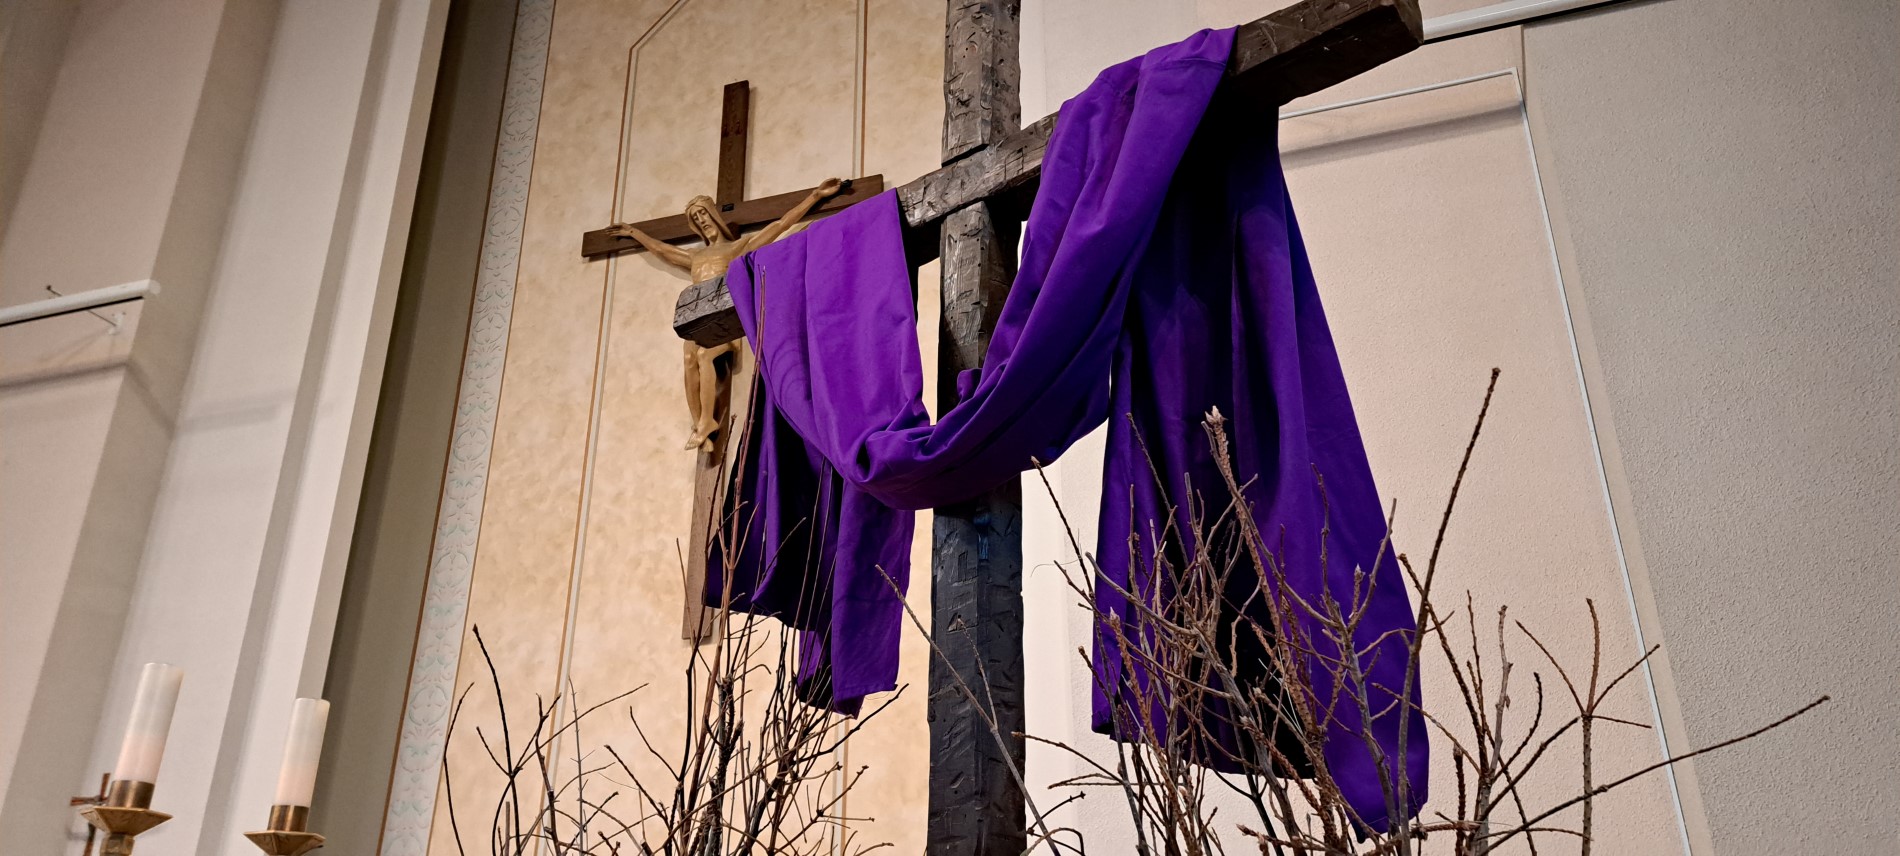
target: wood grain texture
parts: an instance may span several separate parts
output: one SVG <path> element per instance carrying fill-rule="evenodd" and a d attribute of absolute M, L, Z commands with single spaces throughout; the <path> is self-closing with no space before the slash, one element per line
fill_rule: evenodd
<path fill-rule="evenodd" d="M 767 224 L 781 217 L 806 197 L 811 188 L 721 205 L 722 215 L 735 230 L 741 232 Z M 849 188 L 826 200 L 813 210 L 810 220 L 827 216 L 883 192 L 884 180 L 881 174 L 852 179 Z M 678 244 L 699 240 L 683 213 L 638 222 L 633 225 L 665 243 Z M 611 235 L 609 227 L 584 233 L 581 255 L 590 259 L 624 252 L 633 253 L 645 251 L 634 239 Z"/>
<path fill-rule="evenodd" d="M 704 606 L 708 561 L 718 522 L 725 506 L 725 489 L 731 482 L 727 466 L 727 453 L 737 420 L 743 418 L 744 403 L 751 398 L 748 394 L 738 407 L 734 387 L 738 385 L 747 351 L 742 349 L 715 360 L 713 365 L 720 378 L 718 409 L 724 416 L 721 429 L 712 436 L 713 450 L 695 452 L 693 505 L 689 533 L 689 548 L 685 565 L 681 638 L 695 644 L 711 641 L 718 626 L 718 610 Z"/>
<path fill-rule="evenodd" d="M 1306 0 L 1238 27 L 1228 66 L 1229 86 L 1262 107 L 1276 107 L 1294 99 L 1326 89 L 1417 48 L 1422 44 L 1422 21 L 1416 0 Z"/>
<path fill-rule="evenodd" d="M 932 639 L 942 653 L 930 661 L 928 709 L 931 761 L 927 848 L 929 856 L 970 856 L 1024 853 L 1026 843 L 1024 795 L 1009 767 L 1024 764 L 1024 673 L 1020 478 L 1014 478 L 979 497 L 933 510 Z M 939 338 L 938 403 L 945 410 L 958 402 L 958 378 L 964 371 L 979 370 L 1015 272 L 1016 220 L 1000 220 L 981 202 L 949 214 L 942 229 L 942 318 Z"/>
<path fill-rule="evenodd" d="M 949 163 L 978 148 L 1013 133 L 1020 129 L 1020 75 L 1019 62 L 1020 0 L 949 0 L 945 42 L 945 117 L 943 139 L 943 163 Z"/>
<path fill-rule="evenodd" d="M 926 842 L 928 856 L 980 856 L 1023 853 L 1026 847 L 1025 800 L 1015 774 L 1024 764 L 1023 610 L 1020 478 L 1013 478 L 982 496 L 933 510 L 931 638 L 943 656 L 932 657 L 929 673 L 930 782 Z M 980 369 L 1014 275 L 1019 218 L 1001 213 L 987 200 L 999 192 L 991 188 L 945 211 L 940 232 L 941 314 L 937 387 L 940 412 L 958 403 L 958 377 Z M 942 162 L 952 171 L 966 158 L 981 157 L 996 143 L 1020 131 L 1019 0 L 948 0 L 944 88 L 945 110 Z"/>
<path fill-rule="evenodd" d="M 721 500 L 721 491 L 726 482 L 723 464 L 726 431 L 715 437 L 716 451 L 694 453 L 694 501 L 689 535 L 692 546 L 687 553 L 683 583 L 681 638 L 696 645 L 711 640 L 717 625 L 717 610 L 703 605 L 707 576 L 707 557 L 710 551 L 713 526 Z"/>
<path fill-rule="evenodd" d="M 899 203 L 909 228 L 928 228 L 953 211 L 979 200 L 990 201 L 1000 215 L 1024 216 L 1036 189 L 1043 157 L 1057 117 L 1052 114 L 994 144 L 897 188 Z"/>
<path fill-rule="evenodd" d="M 724 87 L 715 200 L 720 205 L 736 204 L 744 199 L 747 146 L 750 106 L 749 81 L 737 81 Z"/>
<path fill-rule="evenodd" d="M 1228 72 L 1233 93 L 1266 109 L 1331 86 L 1417 48 L 1423 40 L 1417 0 L 1307 0 L 1243 25 L 1237 30 Z M 897 188 L 898 201 L 911 231 L 934 231 L 948 214 L 979 200 L 988 200 L 997 216 L 1023 216 L 1038 187 L 1041 163 L 1059 114 L 1051 114 L 984 147 L 959 150 L 943 167 Z M 729 328 L 737 322 L 679 315 L 674 327 L 682 336 L 705 342 L 690 332 L 710 327 Z M 730 300 L 715 301 L 698 294 L 689 304 L 697 311 L 730 312 Z M 953 17 L 965 4 L 952 0 Z M 951 151 L 950 129 L 946 128 L 946 153 Z M 689 307 L 687 295 L 682 295 L 680 307 Z M 929 261 L 928 253 L 912 261 Z M 936 241 L 919 241 L 926 248 Z M 955 100 L 946 94 L 946 106 Z"/>
<path fill-rule="evenodd" d="M 677 334 L 702 346 L 710 347 L 739 338 L 744 335 L 723 275 L 706 281 L 690 285 L 682 291 L 676 304 L 674 327 Z"/>

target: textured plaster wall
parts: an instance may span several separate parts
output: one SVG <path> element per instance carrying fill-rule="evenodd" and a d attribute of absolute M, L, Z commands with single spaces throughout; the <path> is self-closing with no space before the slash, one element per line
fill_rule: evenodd
<path fill-rule="evenodd" d="M 105 339 L 100 322 L 82 313 L 8 328 L 0 348 L 0 498 L 5 638 L 0 852 L 79 852 L 86 837 L 67 796 L 92 790 L 113 761 L 141 663 L 171 661 L 187 673 L 157 793 L 174 820 L 140 838 L 141 853 L 236 853 L 267 808 L 293 697 L 320 693 L 372 409 L 395 284 L 434 69 L 443 0 L 363 0 L 286 4 L 270 2 L 85 0 L 77 3 L 0 246 L 0 302 L 39 300 L 44 283 L 72 292 L 149 277 L 165 288 L 126 314 L 138 322 Z M 12 80 L 1 108 L 15 121 Z"/>
<path fill-rule="evenodd" d="M 1701 745 L 1749 730 L 1826 692 L 1836 701 L 1785 731 L 1696 762 L 1715 851 L 1722 854 L 1893 852 L 1900 842 L 1894 819 L 1900 811 L 1900 631 L 1894 514 L 1900 498 L 1900 89 L 1900 10 L 1885 1 L 1791 4 L 1756 0 L 1671 0 L 1638 4 L 1530 30 L 1525 39 L 1534 125 L 1567 244 L 1565 259 L 1587 307 L 1601 422 L 1621 457 L 1625 519 L 1640 533 L 1642 558 L 1671 653 L 1687 741 Z"/>
<path fill-rule="evenodd" d="M 1640 655 L 1587 418 L 1525 123 L 1513 78 L 1504 76 L 1452 89 L 1280 122 L 1283 162 L 1382 494 L 1399 505 L 1395 543 L 1422 562 L 1491 366 L 1505 374 L 1445 548 L 1438 595 L 1464 615 L 1465 592 L 1472 592 L 1487 656 L 1494 655 L 1497 608 L 1505 605 L 1574 668 L 1586 668 L 1590 642 L 1587 598 L 1603 615 L 1605 657 L 1619 669 Z M 1031 651 L 1064 650 L 1067 657 L 1032 659 L 1031 729 L 1102 754 L 1107 742 L 1086 732 L 1088 685 L 1073 650 L 1090 642 L 1089 620 L 1065 590 L 1055 563 L 1074 559 L 1046 498 L 1037 497 L 1026 522 L 1032 620 Z M 1045 3 L 1034 40 L 1025 36 L 1025 63 L 1037 58 L 1045 110 L 1118 54 L 1135 53 L 1197 27 L 1232 24 L 1261 14 L 1257 3 L 1171 5 L 1180 33 L 1163 33 L 1094 14 L 1089 4 Z M 1316 105 L 1519 66 L 1518 33 L 1508 30 L 1425 49 L 1292 106 Z M 1618 853 L 1679 854 L 1682 836 L 1667 780 L 1655 776 L 1605 799 L 1598 806 L 1599 833 L 1612 835 Z M 1090 545 L 1099 494 L 1099 452 L 1092 439 L 1057 465 L 1055 494 Z M 1606 734 L 1596 753 L 1601 770 L 1631 770 L 1660 759 L 1661 747 L 1652 732 L 1630 729 Z M 1530 806 L 1553 804 L 1574 794 L 1577 748 L 1562 746 L 1522 788 Z M 1126 841 L 1126 812 L 1107 800 L 1075 803 L 1068 817 L 1100 847 Z M 1432 709 L 1457 720 L 1456 690 L 1442 665 L 1427 661 L 1424 692 Z M 1031 752 L 1031 778 L 1049 783 L 1084 771 L 1076 760 L 1038 747 Z M 1556 679 L 1527 638 L 1513 628 L 1506 640 L 1524 682 L 1535 668 Z M 1615 716 L 1650 722 L 1649 693 L 1638 681 L 1614 698 Z M 1438 739 L 1431 788 L 1443 800 L 1456 793 L 1447 743 Z M 1575 852 L 1575 842 L 1539 839 L 1538 852 Z M 1236 800 L 1219 811 L 1237 823 L 1253 813 Z M 1453 11 L 1454 4 L 1426 4 L 1427 15 Z"/>
<path fill-rule="evenodd" d="M 678 743 L 688 647 L 680 638 L 681 546 L 689 530 L 693 457 L 681 447 L 690 428 L 681 383 L 681 346 L 669 323 L 684 276 L 644 255 L 585 262 L 577 253 L 581 233 L 613 222 L 667 215 L 714 185 L 721 87 L 748 78 L 753 89 L 747 195 L 756 198 L 853 173 L 858 4 L 845 0 L 767 6 L 731 0 L 689 0 L 643 41 L 631 79 L 632 110 L 622 164 L 622 107 L 629 95 L 629 48 L 659 22 L 671 3 L 563 0 L 555 8 L 503 377 L 457 686 L 487 678 L 471 631 L 478 625 L 511 696 L 509 714 L 518 727 L 533 715 L 533 693 L 549 696 L 564 675 L 587 701 L 647 685 L 626 704 L 601 713 L 587 728 L 586 745 L 614 744 L 636 766 L 647 767 L 625 714 L 628 704 L 657 744 Z M 862 171 L 898 184 L 938 165 L 943 6 L 936 0 L 873 0 L 864 5 Z M 872 768 L 845 808 L 866 840 L 892 840 L 904 853 L 920 851 L 924 806 L 923 649 L 912 644 L 903 669 L 912 690 L 852 742 L 847 763 Z M 447 751 L 461 817 L 484 816 L 499 787 L 472 732 L 498 717 L 485 693 L 475 694 Z M 436 801 L 430 852 L 453 852 L 443 793 Z M 911 595 L 927 603 L 927 585 L 916 585 Z M 934 331 L 934 315 L 926 312 L 919 325 Z"/>

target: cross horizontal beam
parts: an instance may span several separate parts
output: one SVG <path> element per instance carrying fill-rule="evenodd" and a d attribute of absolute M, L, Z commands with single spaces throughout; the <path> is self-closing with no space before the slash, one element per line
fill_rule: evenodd
<path fill-rule="evenodd" d="M 1416 0 L 1305 0 L 1239 27 L 1229 63 L 1227 84 L 1244 98 L 1268 109 L 1335 85 L 1421 46 L 1422 26 Z M 982 148 L 896 189 L 907 227 L 916 230 L 934 229 L 947 214 L 976 202 L 991 201 L 1022 212 L 1038 186 L 1042 160 L 1059 114 L 1051 114 L 992 145 Z M 680 336 L 709 346 L 743 336 L 722 276 L 684 289 L 677 302 L 674 327 Z M 918 248 L 933 248 L 938 243 L 934 239 L 909 242 Z"/>
<path fill-rule="evenodd" d="M 783 216 L 810 194 L 810 188 L 721 205 L 722 216 L 733 229 L 740 232 L 772 222 Z M 853 179 L 847 187 L 814 208 L 810 216 L 814 218 L 825 216 L 883 192 L 884 183 L 882 174 Z M 683 213 L 631 224 L 664 243 L 678 244 L 700 239 Z M 633 238 L 614 235 L 609 227 L 584 233 L 582 256 L 590 259 L 624 252 L 636 253 L 644 250 Z M 723 339 L 712 344 L 731 340 Z"/>

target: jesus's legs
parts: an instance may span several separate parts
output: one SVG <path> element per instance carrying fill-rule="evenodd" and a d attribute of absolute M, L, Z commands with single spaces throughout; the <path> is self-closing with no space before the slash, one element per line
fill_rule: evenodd
<path fill-rule="evenodd" d="M 694 420 L 694 429 L 685 448 L 708 452 L 714 451 L 712 436 L 720 427 L 719 405 L 721 380 L 716 364 L 717 359 L 735 350 L 734 343 L 727 343 L 711 348 L 700 348 L 690 341 L 687 344 L 689 403 Z"/>

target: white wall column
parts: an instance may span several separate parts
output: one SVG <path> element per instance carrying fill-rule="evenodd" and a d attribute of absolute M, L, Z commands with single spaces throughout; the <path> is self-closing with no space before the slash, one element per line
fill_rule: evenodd
<path fill-rule="evenodd" d="M 46 285 L 68 294 L 140 279 L 170 280 L 163 299 L 123 305 L 120 330 L 83 314 L 41 319 L 0 329 L 0 552 L 0 826 L 0 852 L 50 852 L 70 824 L 69 797 L 98 787 L 88 750 L 105 717 L 105 699 L 202 314 L 277 17 L 277 3 L 234 0 L 178 0 L 174 2 L 47 2 L 7 5 L 5 72 L 27 57 L 50 93 L 0 86 L 0 110 L 10 128 L 0 156 L 15 193 L 0 252 L 0 304 L 15 306 L 44 300 Z"/>
<path fill-rule="evenodd" d="M 103 699 L 74 715 L 97 719 L 87 741 L 58 749 L 81 762 L 18 764 L 0 825 L 0 852 L 50 852 L 81 828 L 62 803 L 96 785 L 98 772 L 109 768 L 140 663 L 160 659 L 183 667 L 186 679 L 154 803 L 177 818 L 140 839 L 141 854 L 254 853 L 240 833 L 263 824 L 293 697 L 320 694 L 378 387 L 448 0 L 287 0 L 277 10 L 247 103 L 231 80 L 206 79 L 199 112 L 241 122 L 243 145 L 221 164 L 186 164 L 165 207 L 193 207 L 195 179 L 221 173 L 230 188 L 215 253 L 204 259 L 203 302 L 179 350 L 190 367 L 179 394 L 148 519 L 130 521 L 144 535 Z M 29 219 L 30 170 L 16 223 Z M 85 37 L 83 14 L 72 38 Z"/>

